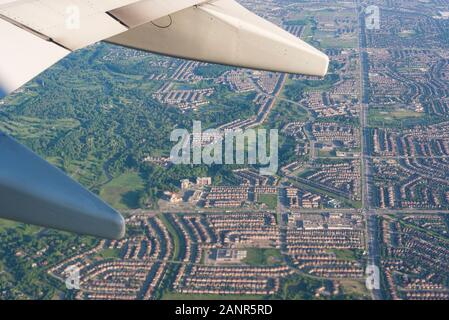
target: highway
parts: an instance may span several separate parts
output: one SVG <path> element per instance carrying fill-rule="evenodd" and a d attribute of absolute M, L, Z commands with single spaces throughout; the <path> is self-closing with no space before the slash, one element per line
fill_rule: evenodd
<path fill-rule="evenodd" d="M 362 201 L 363 210 L 366 220 L 366 242 L 368 258 L 368 265 L 373 265 L 380 268 L 380 255 L 379 222 L 379 218 L 371 206 L 372 202 L 370 188 L 372 176 L 371 160 L 369 148 L 368 107 L 369 98 L 366 90 L 368 77 L 366 47 L 364 15 L 363 6 L 358 6 L 357 10 L 359 25 L 359 57 L 360 79 L 360 99 L 361 153 L 361 157 Z M 378 289 L 371 290 L 371 295 L 374 300 L 383 300 L 383 295 L 382 290 Z"/>

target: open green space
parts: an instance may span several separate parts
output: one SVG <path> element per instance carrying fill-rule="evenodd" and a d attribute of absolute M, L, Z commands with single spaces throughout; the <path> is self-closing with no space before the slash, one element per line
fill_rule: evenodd
<path fill-rule="evenodd" d="M 412 110 L 407 109 L 393 108 L 389 109 L 383 108 L 370 108 L 368 112 L 368 122 L 370 126 L 379 127 L 387 126 L 388 127 L 399 127 L 409 125 L 414 123 L 417 124 L 421 121 L 424 120 L 426 115 L 423 113 L 416 112 Z"/>
<path fill-rule="evenodd" d="M 129 172 L 121 175 L 113 179 L 102 187 L 100 191 L 100 196 L 107 202 L 113 206 L 118 209 L 131 209 L 139 207 L 139 202 L 140 194 L 144 187 L 143 181 L 136 172 Z"/>
<path fill-rule="evenodd" d="M 289 300 L 310 300 L 315 299 L 315 293 L 319 288 L 324 287 L 331 287 L 331 281 L 322 279 L 317 279 L 310 277 L 304 276 L 300 274 L 294 274 L 283 280 L 282 281 L 282 286 L 279 294 L 278 295 L 280 299 Z"/>
<path fill-rule="evenodd" d="M 278 202 L 278 196 L 275 194 L 260 194 L 258 197 L 258 203 L 261 203 L 266 205 L 269 210 L 275 210 L 277 206 Z"/>
<path fill-rule="evenodd" d="M 3 230 L 10 228 L 15 227 L 19 224 L 18 223 L 13 221 L 4 219 L 0 219 L 0 232 L 5 231 Z"/>
<path fill-rule="evenodd" d="M 333 87 L 340 79 L 340 76 L 330 70 L 330 71 L 323 79 L 317 80 L 290 80 L 286 83 L 285 88 L 283 92 L 283 96 L 290 100 L 297 102 L 304 98 L 304 93 L 311 91 L 326 91 Z"/>
<path fill-rule="evenodd" d="M 0 130 L 22 139 L 33 139 L 43 137 L 55 137 L 60 134 L 76 128 L 80 125 L 80 122 L 75 119 L 69 118 L 64 118 L 52 120 L 37 118 L 38 117 L 20 116 L 16 118 L 3 119 L 0 123 Z"/>
<path fill-rule="evenodd" d="M 271 265 L 280 264 L 283 260 L 282 255 L 279 249 L 271 248 L 247 248 L 247 257 L 241 261 L 245 263 L 245 264 L 257 266 Z"/>
<path fill-rule="evenodd" d="M 108 259 L 112 258 L 115 259 L 120 258 L 120 250 L 118 249 L 106 249 L 99 252 L 98 256 L 99 256 L 104 259 Z"/>
<path fill-rule="evenodd" d="M 316 40 L 320 43 L 320 47 L 323 49 L 337 48 L 350 49 L 356 48 L 358 43 L 356 37 L 350 37 L 352 38 L 346 37 L 347 38 L 338 37 L 334 37 L 333 35 L 329 35 Z"/>
<path fill-rule="evenodd" d="M 310 116 L 306 109 L 296 104 L 286 101 L 279 99 L 275 102 L 274 107 L 268 118 L 270 128 L 276 128 L 281 129 L 287 124 L 293 121 L 301 121 L 305 122 L 305 121 L 309 120 Z"/>
<path fill-rule="evenodd" d="M 364 282 L 365 281 L 353 280 L 349 280 L 345 279 L 340 281 L 341 288 L 342 294 L 345 299 L 371 299 L 370 293 L 368 291 Z"/>

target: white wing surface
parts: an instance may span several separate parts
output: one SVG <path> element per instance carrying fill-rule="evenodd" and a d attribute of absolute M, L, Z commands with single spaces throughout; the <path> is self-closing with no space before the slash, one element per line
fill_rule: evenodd
<path fill-rule="evenodd" d="M 323 76 L 328 69 L 328 60 L 327 56 L 289 33 L 252 13 L 232 0 L 78 0 L 0 0 L 0 38 L 2 42 L 0 49 L 0 96 L 12 92 L 73 51 L 103 40 L 129 47 L 179 57 L 237 66 L 267 70 Z"/>
<path fill-rule="evenodd" d="M 326 74 L 329 61 L 326 55 L 291 34 L 254 14 L 232 0 L 218 0 L 187 8 L 157 20 L 135 27 L 128 31 L 108 39 L 112 43 L 171 56 L 256 69 L 321 76 Z M 127 8 L 118 9 L 121 20 L 130 25 L 140 24 L 144 19 L 134 20 L 134 12 L 148 12 L 151 8 L 143 1 Z"/>

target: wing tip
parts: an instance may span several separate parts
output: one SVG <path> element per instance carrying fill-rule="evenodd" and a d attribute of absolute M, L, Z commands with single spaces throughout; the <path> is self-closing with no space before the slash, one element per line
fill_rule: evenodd
<path fill-rule="evenodd" d="M 90 235 L 95 237 L 113 240 L 119 240 L 123 238 L 126 233 L 126 222 L 123 216 L 117 211 L 113 208 L 106 204 L 102 209 L 93 213 L 93 212 L 86 218 L 85 225 L 91 224 L 94 227 L 87 230 L 87 232 L 72 230 L 76 233 Z"/>
<path fill-rule="evenodd" d="M 0 217 L 12 220 L 75 233 L 109 239 L 120 239 L 124 237 L 126 231 L 125 220 L 121 214 L 95 195 L 73 180 L 63 172 L 39 157 L 33 152 L 4 133 L 0 132 Z"/>
<path fill-rule="evenodd" d="M 125 236 L 126 232 L 126 225 L 125 220 L 122 216 L 122 215 L 117 212 L 117 213 L 113 218 L 111 222 L 112 222 L 111 232 L 108 238 L 119 240 L 123 238 Z"/>
<path fill-rule="evenodd" d="M 330 61 L 329 57 L 321 51 L 315 50 L 312 52 L 305 51 L 300 49 L 291 55 L 290 61 L 286 62 L 285 70 L 289 73 L 296 74 L 302 74 L 310 76 L 324 77 L 328 73 Z"/>
<path fill-rule="evenodd" d="M 323 77 L 328 73 L 330 61 L 329 57 L 323 53 L 321 53 L 321 57 L 319 58 L 319 62 L 317 66 L 316 72 L 316 76 Z"/>

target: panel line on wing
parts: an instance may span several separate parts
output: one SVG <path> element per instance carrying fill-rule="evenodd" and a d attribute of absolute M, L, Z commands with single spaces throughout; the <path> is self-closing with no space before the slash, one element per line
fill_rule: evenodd
<path fill-rule="evenodd" d="M 119 23 L 129 29 L 130 29 L 130 26 L 128 25 L 123 21 L 117 17 L 112 13 L 110 12 L 106 12 L 106 14 Z"/>
<path fill-rule="evenodd" d="M 60 47 L 67 50 L 72 51 L 71 49 L 56 41 L 50 37 L 19 22 L 1 14 L 0 15 L 0 19 L 1 19 L 9 23 L 26 31 L 42 39 L 43 40 L 47 41 L 59 46 Z"/>

